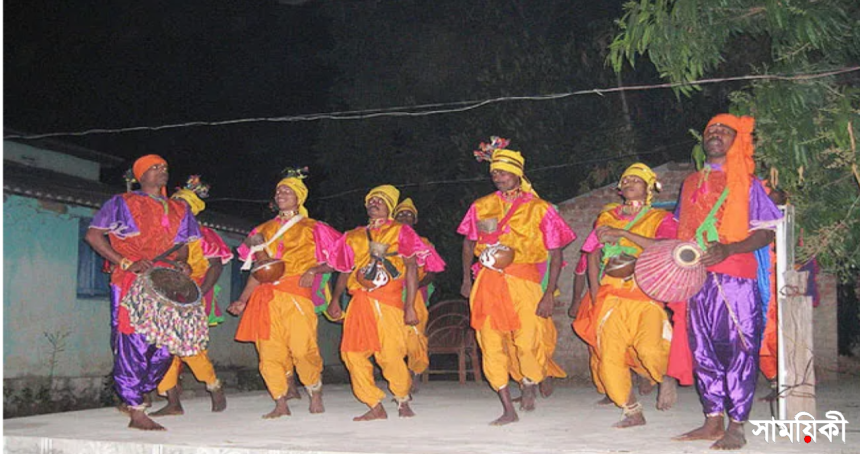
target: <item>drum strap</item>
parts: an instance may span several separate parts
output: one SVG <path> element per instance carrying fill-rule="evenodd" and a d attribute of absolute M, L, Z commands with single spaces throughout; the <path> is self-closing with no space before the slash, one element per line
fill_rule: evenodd
<path fill-rule="evenodd" d="M 478 242 L 482 244 L 498 244 L 499 238 L 503 233 L 504 227 L 508 223 L 519 207 L 527 201 L 531 199 L 531 194 L 523 194 L 511 203 L 513 204 L 508 211 L 498 224 L 495 232 L 479 232 L 478 237 Z"/>
<path fill-rule="evenodd" d="M 720 208 L 727 198 L 729 194 L 728 187 L 724 189 L 719 198 L 702 223 L 695 231 L 695 238 L 700 248 L 703 250 L 707 250 L 707 243 L 719 240 L 719 235 L 716 223 L 716 215 Z"/>
<path fill-rule="evenodd" d="M 300 214 L 293 217 L 284 224 L 281 227 L 266 243 L 254 246 L 251 247 L 247 257 L 241 269 L 244 270 L 250 270 L 254 259 L 254 254 L 259 251 L 265 250 L 268 246 L 277 240 L 287 231 L 305 217 Z"/>

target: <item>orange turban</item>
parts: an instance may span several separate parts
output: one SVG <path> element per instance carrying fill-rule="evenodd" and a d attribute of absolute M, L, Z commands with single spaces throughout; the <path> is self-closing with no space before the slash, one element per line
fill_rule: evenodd
<path fill-rule="evenodd" d="M 143 174 L 155 165 L 162 164 L 167 165 L 166 160 L 159 156 L 154 154 L 150 154 L 137 159 L 133 165 L 133 171 L 135 179 L 139 182 Z M 162 195 L 166 196 L 166 189 L 162 187 Z"/>
<path fill-rule="evenodd" d="M 710 120 L 705 129 L 714 124 L 721 124 L 735 130 L 736 136 L 732 145 L 727 152 L 725 171 L 727 178 L 727 187 L 729 191 L 725 206 L 725 214 L 719 226 L 719 233 L 730 242 L 742 241 L 748 237 L 749 227 L 749 195 L 752 178 L 755 171 L 755 163 L 753 159 L 754 149 L 752 133 L 754 129 L 755 119 L 749 116 L 738 117 L 730 114 L 719 114 Z"/>

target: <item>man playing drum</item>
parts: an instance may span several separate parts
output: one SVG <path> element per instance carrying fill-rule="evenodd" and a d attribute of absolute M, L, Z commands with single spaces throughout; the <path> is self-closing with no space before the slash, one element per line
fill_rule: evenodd
<path fill-rule="evenodd" d="M 474 201 L 457 230 L 465 236 L 462 249 L 463 269 L 462 296 L 470 298 L 472 327 L 477 331 L 477 339 L 483 354 L 483 370 L 494 390 L 499 393 L 504 413 L 490 424 L 501 425 L 519 421 L 508 386 L 511 363 L 506 350 L 515 347 L 523 386 L 521 409 L 528 411 L 534 409 L 537 387 L 547 375 L 548 347 L 544 339 L 555 302 L 554 295 L 562 262 L 562 248 L 575 239 L 575 235 L 552 205 L 537 196 L 524 174 L 524 159 L 519 152 L 505 149 L 508 140 L 493 137 L 490 144 L 481 143 L 481 150 L 475 152 L 477 159 L 490 161 L 490 175 L 498 191 Z M 548 255 L 550 259 L 546 275 L 546 287 L 542 287 L 542 274 L 538 264 L 546 263 Z M 473 254 L 481 259 L 475 270 L 477 275 L 474 286 L 471 279 Z"/>
<path fill-rule="evenodd" d="M 294 366 L 310 397 L 309 412 L 324 413 L 321 375 L 323 364 L 318 345 L 317 334 L 318 312 L 325 309 L 328 275 L 332 270 L 325 262 L 332 253 L 335 242 L 340 238 L 341 234 L 323 222 L 309 218 L 304 205 L 309 192 L 303 181 L 306 169 L 291 170 L 276 186 L 275 202 L 279 210 L 277 217 L 253 229 L 245 243 L 238 248 L 239 257 L 250 267 L 251 260 L 259 262 L 266 258 L 279 259 L 285 270 L 270 282 L 260 282 L 253 272 L 238 300 L 231 303 L 227 310 L 234 315 L 242 315 L 235 338 L 239 342 L 254 342 L 259 356 L 259 368 L 271 396 L 275 401 L 275 408 L 262 418 L 271 419 L 292 414 L 287 404 L 289 388 L 287 376 L 291 374 Z"/>
<path fill-rule="evenodd" d="M 188 261 L 191 268 L 191 277 L 200 287 L 203 298 L 209 326 L 216 326 L 224 320 L 216 301 L 216 285 L 224 266 L 233 258 L 233 253 L 216 232 L 200 224 L 201 238 L 188 244 Z M 185 413 L 180 400 L 181 389 L 179 385 L 179 377 L 183 363 L 187 364 L 196 379 L 205 383 L 211 398 L 211 411 L 220 412 L 226 409 L 226 398 L 220 381 L 208 356 L 208 352 L 204 350 L 194 356 L 174 356 L 170 367 L 157 387 L 158 394 L 166 397 L 168 401 L 167 405 L 149 416 L 181 415 Z M 188 180 L 185 187 L 177 190 L 170 198 L 187 204 L 195 218 L 207 207 L 203 199 L 207 197 L 210 186 L 201 182 L 199 176 L 193 174 Z"/>
<path fill-rule="evenodd" d="M 753 402 L 758 369 L 757 359 L 762 329 L 762 321 L 757 283 L 757 262 L 753 252 L 769 244 L 774 238 L 773 230 L 783 217 L 753 174 L 755 170 L 753 136 L 754 118 L 720 114 L 710 120 L 704 131 L 703 144 L 708 160 L 701 170 L 687 177 L 683 184 L 676 215 L 679 220 L 678 239 L 696 241 L 705 252 L 701 260 L 707 268 L 706 284 L 688 301 L 689 340 L 694 362 L 694 372 L 706 419 L 703 426 L 675 438 L 680 441 L 695 440 L 715 440 L 712 449 L 738 449 L 746 444 L 743 424 L 748 418 Z M 729 425 L 725 427 L 724 414 L 729 416 Z"/>
<path fill-rule="evenodd" d="M 424 266 L 427 272 L 441 272 L 446 264 L 432 247 L 422 241 L 411 227 L 394 221 L 391 217 L 399 198 L 399 191 L 391 185 L 382 185 L 371 190 L 364 198 L 369 219 L 368 226 L 358 227 L 344 234 L 329 260 L 329 264 L 340 273 L 328 311 L 329 319 L 344 320 L 341 356 L 349 372 L 353 394 L 370 409 L 353 421 L 365 421 L 388 418 L 382 402 L 386 394 L 374 384 L 372 356 L 380 367 L 397 404 L 399 417 L 415 416 L 409 405 L 412 378 L 404 358 L 407 354 L 406 326 L 413 327 L 419 323 L 416 307 L 418 288 L 418 268 Z M 344 318 L 339 299 L 347 288 L 352 297 Z"/>
<path fill-rule="evenodd" d="M 167 161 L 156 155 L 147 155 L 137 160 L 133 166 L 134 177 L 140 184 L 140 190 L 114 196 L 104 204 L 94 217 L 85 238 L 94 250 L 114 265 L 111 276 L 111 342 L 115 353 L 113 375 L 115 389 L 128 409 L 130 417 L 129 427 L 144 430 L 166 430 L 152 420 L 145 414 L 144 395 L 155 389 L 171 362 L 172 356 L 167 347 L 156 347 L 132 326 L 127 308 L 120 304 L 140 274 L 152 269 L 155 264 L 152 260 L 177 245 L 199 238 L 201 234 L 197 221 L 184 202 L 167 199 L 165 187 L 168 181 Z M 167 257 L 175 259 L 187 273 L 190 269 L 185 261 L 188 250 L 186 245 Z"/>
<path fill-rule="evenodd" d="M 658 398 L 658 409 L 668 409 L 674 404 L 676 397 L 676 381 L 666 375 L 672 331 L 662 304 L 651 299 L 638 286 L 633 276 L 633 264 L 643 249 L 659 239 L 675 238 L 678 224 L 669 212 L 651 207 L 654 192 L 660 189 L 656 174 L 645 164 L 637 163 L 627 167 L 617 186 L 625 203 L 604 210 L 598 217 L 594 230 L 585 240 L 582 250 L 588 253 L 588 276 L 591 301 L 595 302 L 590 314 L 595 342 L 592 361 L 597 365 L 598 390 L 602 387 L 609 399 L 623 410 L 623 419 L 613 427 L 624 428 L 646 424 L 641 404 L 632 390 L 630 368 L 644 380 L 660 383 Z"/>
<path fill-rule="evenodd" d="M 429 314 L 427 309 L 434 289 L 433 284 L 436 273 L 427 271 L 425 266 L 418 266 L 418 289 L 414 305 L 419 322 L 414 326 L 407 326 L 407 365 L 413 376 L 411 393 L 417 392 L 419 375 L 425 372 L 429 366 L 428 345 L 428 340 L 426 336 L 426 330 Z M 406 198 L 394 208 L 394 220 L 414 228 L 418 221 L 418 211 L 411 198 Z M 421 237 L 422 241 L 433 249 L 433 244 L 425 237 Z"/>

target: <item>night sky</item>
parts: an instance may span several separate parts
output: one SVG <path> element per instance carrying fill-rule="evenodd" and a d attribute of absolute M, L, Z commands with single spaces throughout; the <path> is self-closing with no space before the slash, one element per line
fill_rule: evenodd
<path fill-rule="evenodd" d="M 331 75 L 318 57 L 330 44 L 325 25 L 314 14 L 314 5 L 295 6 L 269 1 L 198 1 L 97 2 L 91 1 L 59 2 L 38 0 L 34 2 L 5 2 L 4 126 L 30 134 L 103 128 L 117 128 L 316 113 L 324 109 Z M 201 173 L 209 180 L 221 182 L 212 195 L 257 197 L 253 176 L 262 169 L 272 168 L 265 155 L 251 151 L 268 150 L 272 156 L 294 155 L 296 164 L 310 159 L 306 155 L 316 124 L 308 123 L 253 123 L 233 126 L 195 127 L 167 130 L 57 138 L 132 161 L 141 154 L 158 153 L 168 158 L 173 169 L 170 184 L 178 184 L 188 173 Z M 119 182 L 119 175 L 104 175 L 106 182 Z"/>

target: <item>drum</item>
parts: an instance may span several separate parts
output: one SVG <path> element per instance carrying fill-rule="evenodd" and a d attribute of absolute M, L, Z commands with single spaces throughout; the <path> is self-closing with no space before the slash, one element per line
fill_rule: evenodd
<path fill-rule="evenodd" d="M 617 278 L 626 279 L 633 275 L 637 258 L 625 253 L 620 254 L 620 255 L 613 257 L 609 260 L 604 268 L 604 273 L 609 276 Z"/>
<path fill-rule="evenodd" d="M 479 257 L 479 260 L 482 266 L 500 272 L 514 261 L 515 254 L 515 250 L 502 244 L 497 243 L 488 246 L 482 251 Z"/>
<path fill-rule="evenodd" d="M 271 283 L 279 280 L 285 272 L 285 262 L 279 259 L 268 258 L 258 262 L 251 270 L 251 273 L 255 279 L 261 283 Z"/>
<path fill-rule="evenodd" d="M 704 284 L 706 277 L 706 267 L 700 263 L 700 259 L 703 253 L 696 243 L 676 240 L 665 240 L 656 242 L 640 254 L 635 266 L 635 278 L 638 285 L 647 295 L 655 300 L 665 302 L 678 302 L 687 300 L 699 291 Z"/>
<path fill-rule="evenodd" d="M 137 333 L 143 335 L 148 342 L 159 347 L 167 347 L 171 354 L 182 356 L 196 355 L 207 348 L 209 339 L 208 318 L 204 308 L 200 289 L 192 279 L 183 273 L 170 268 L 153 268 L 138 276 L 121 302 L 128 311 L 130 322 Z"/>
<path fill-rule="evenodd" d="M 390 276 L 381 263 L 374 261 L 358 270 L 356 277 L 359 284 L 370 291 L 371 291 L 384 286 L 390 282 Z"/>

